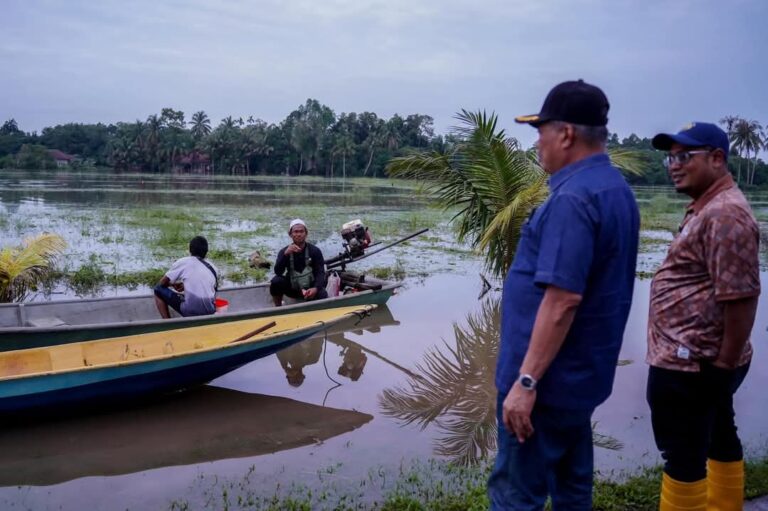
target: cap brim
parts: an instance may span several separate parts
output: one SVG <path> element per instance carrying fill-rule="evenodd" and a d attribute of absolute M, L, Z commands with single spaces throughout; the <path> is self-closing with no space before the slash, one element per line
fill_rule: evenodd
<path fill-rule="evenodd" d="M 688 136 L 680 134 L 669 134 L 663 133 L 655 135 L 651 141 L 653 148 L 660 150 L 669 150 L 673 144 L 677 143 L 678 144 L 691 147 L 700 147 L 706 145 L 700 141 Z"/>
<path fill-rule="evenodd" d="M 522 124 L 528 124 L 534 127 L 537 127 L 547 121 L 542 118 L 540 114 L 533 114 L 531 115 L 519 116 L 515 118 L 515 122 Z"/>

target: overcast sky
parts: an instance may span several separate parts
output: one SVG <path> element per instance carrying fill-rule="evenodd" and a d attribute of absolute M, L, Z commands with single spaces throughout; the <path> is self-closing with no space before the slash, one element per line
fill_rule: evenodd
<path fill-rule="evenodd" d="M 13 117 L 25 132 L 65 122 L 110 122 L 142 120 L 166 106 L 185 111 L 188 120 L 194 111 L 205 110 L 215 123 L 227 115 L 258 118 L 277 123 L 311 96 L 338 113 L 372 111 L 383 117 L 421 113 L 433 116 L 437 133 L 445 133 L 453 124 L 453 114 L 460 109 L 496 111 L 508 133 L 529 145 L 535 138 L 532 129 L 514 124 L 513 116 L 537 112 L 546 93 L 555 83 L 580 77 L 603 88 L 611 103 L 609 128 L 623 137 L 633 132 L 646 137 L 663 130 L 676 130 L 691 120 L 717 120 L 730 113 L 768 124 L 768 0 L 422 0 L 138 0 L 0 0 L 0 122 Z"/>

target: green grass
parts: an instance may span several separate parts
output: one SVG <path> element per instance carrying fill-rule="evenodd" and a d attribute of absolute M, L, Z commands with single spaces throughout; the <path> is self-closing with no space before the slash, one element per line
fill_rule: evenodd
<path fill-rule="evenodd" d="M 106 280 L 106 274 L 101 267 L 99 259 L 95 254 L 91 254 L 88 261 L 75 271 L 68 274 L 67 279 L 70 286 L 78 296 L 94 293 L 103 285 Z"/>
<path fill-rule="evenodd" d="M 283 233 L 275 233 L 273 227 L 270 225 L 264 225 L 253 230 L 243 231 L 234 231 L 221 233 L 222 238 L 234 240 L 249 240 L 255 237 L 272 236 L 277 236 Z"/>
<path fill-rule="evenodd" d="M 260 269 L 254 269 L 249 267 L 247 268 L 238 270 L 230 271 L 224 274 L 224 277 L 231 282 L 235 284 L 244 284 L 250 282 L 261 282 L 265 280 L 268 274 L 268 270 Z"/>
<path fill-rule="evenodd" d="M 113 286 L 126 287 L 130 289 L 134 289 L 142 285 L 152 288 L 161 280 L 167 270 L 163 268 L 152 268 L 146 270 L 110 275 L 105 279 L 105 283 Z"/>
<path fill-rule="evenodd" d="M 396 260 L 395 265 L 391 266 L 372 267 L 366 272 L 376 278 L 385 280 L 387 279 L 402 280 L 406 278 L 407 272 L 400 260 Z"/>
<path fill-rule="evenodd" d="M 367 477 L 355 482 L 337 474 L 343 465 L 338 464 L 317 472 L 319 485 L 312 487 L 290 483 L 277 485 L 272 492 L 264 492 L 255 488 L 250 480 L 253 468 L 240 480 L 226 480 L 212 476 L 210 485 L 204 476 L 200 476 L 198 483 L 203 485 L 201 498 L 215 509 L 247 509 L 267 511 L 288 510 L 350 510 L 371 509 L 387 511 L 478 511 L 489 509 L 486 485 L 491 466 L 489 461 L 473 467 L 458 466 L 443 461 L 431 460 L 427 462 L 416 461 L 403 464 L 395 474 L 380 467 L 369 470 Z M 597 475 L 594 488 L 593 507 L 594 511 L 657 511 L 661 477 L 661 467 L 644 470 L 619 482 L 606 480 Z M 768 494 L 768 456 L 747 462 L 746 495 L 748 499 Z M 171 502 L 169 510 L 197 509 L 196 502 L 187 501 L 188 496 Z"/>
<path fill-rule="evenodd" d="M 95 293 L 105 286 L 125 287 L 129 289 L 134 289 L 142 285 L 150 288 L 157 284 L 165 273 L 166 269 L 160 268 L 151 268 L 132 272 L 114 273 L 107 273 L 102 267 L 102 263 L 96 254 L 91 254 L 87 262 L 74 271 L 65 271 L 56 273 L 56 277 L 64 282 L 75 291 L 78 296 Z"/>
<path fill-rule="evenodd" d="M 210 250 L 206 257 L 214 262 L 214 264 L 235 264 L 239 263 L 243 259 L 247 259 L 247 256 L 243 256 L 236 254 L 231 250 L 226 248 L 224 249 L 218 249 Z"/>

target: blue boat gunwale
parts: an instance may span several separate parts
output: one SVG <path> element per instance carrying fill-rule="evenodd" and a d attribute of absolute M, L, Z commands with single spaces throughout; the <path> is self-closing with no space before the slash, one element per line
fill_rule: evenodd
<path fill-rule="evenodd" d="M 326 320 L 320 320 L 308 325 L 299 328 L 287 329 L 271 332 L 265 335 L 260 334 L 251 339 L 221 345 L 217 345 L 184 351 L 125 360 L 95 365 L 86 365 L 79 367 L 6 376 L 0 376 L 0 384 L 64 375 L 134 366 L 142 364 L 149 364 L 217 352 L 221 353 L 223 357 L 252 349 L 254 344 L 258 344 L 265 349 L 273 347 L 275 338 L 286 337 L 286 333 L 290 331 L 290 338 L 286 342 L 301 336 L 307 338 L 323 330 L 328 327 L 360 314 L 367 314 L 376 309 L 377 305 L 373 304 L 344 307 L 346 312 Z M 173 333 L 174 335 L 183 334 L 184 331 L 213 325 L 190 326 L 190 327 L 146 334 L 97 340 L 91 340 L 73 344 L 95 344 L 112 341 L 124 340 L 130 337 Z M 43 346 L 13 351 L 19 353 L 34 351 L 45 351 L 55 346 L 47 347 Z M 241 319 L 242 322 L 253 321 L 266 318 Z M 290 314 L 280 314 L 287 317 L 303 313 L 298 312 Z M 324 310 L 328 312 L 336 309 L 332 308 Z M 319 311 L 304 311 L 308 312 L 321 312 Z"/>

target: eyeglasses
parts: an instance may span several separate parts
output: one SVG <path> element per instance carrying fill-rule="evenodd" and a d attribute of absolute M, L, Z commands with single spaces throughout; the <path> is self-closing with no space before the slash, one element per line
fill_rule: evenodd
<path fill-rule="evenodd" d="M 666 167 L 670 167 L 675 164 L 684 165 L 688 163 L 693 157 L 693 155 L 700 154 L 706 154 L 712 152 L 712 150 L 695 150 L 693 151 L 683 151 L 675 153 L 668 153 L 664 159 L 664 163 Z"/>

